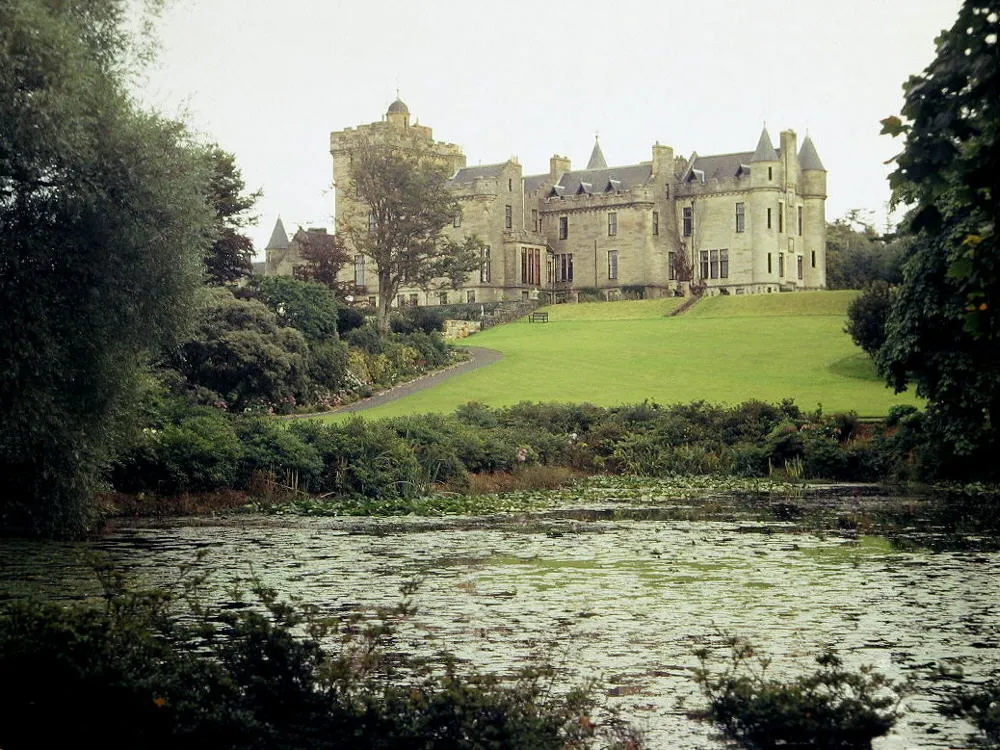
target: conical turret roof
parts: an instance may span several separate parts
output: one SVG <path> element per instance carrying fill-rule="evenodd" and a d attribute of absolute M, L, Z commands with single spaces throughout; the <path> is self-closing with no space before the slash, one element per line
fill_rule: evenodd
<path fill-rule="evenodd" d="M 607 164 L 604 156 L 599 144 L 598 138 L 595 135 L 595 143 L 586 169 L 590 170 L 595 169 L 607 169 Z"/>
<path fill-rule="evenodd" d="M 290 245 L 289 240 L 281 219 L 279 215 L 276 222 L 268 243 L 265 249 L 288 249 Z"/>
<path fill-rule="evenodd" d="M 801 170 L 813 170 L 826 171 L 819 157 L 811 138 L 807 135 L 804 140 L 798 156 L 799 165 Z"/>
<path fill-rule="evenodd" d="M 762 130 L 756 149 L 751 159 L 751 163 L 757 162 L 778 161 L 778 156 L 774 148 L 767 130 L 765 126 Z"/>

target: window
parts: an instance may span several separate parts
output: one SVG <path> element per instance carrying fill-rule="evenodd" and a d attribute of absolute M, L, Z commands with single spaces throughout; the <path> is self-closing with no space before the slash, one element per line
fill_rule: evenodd
<path fill-rule="evenodd" d="M 480 277 L 480 283 L 489 283 L 491 280 L 491 246 L 486 246 L 482 248 L 481 254 Z"/>
<path fill-rule="evenodd" d="M 418 293 L 410 293 L 409 298 L 409 304 L 412 308 L 418 306 Z"/>
<path fill-rule="evenodd" d="M 700 266 L 701 278 L 705 279 L 709 278 L 709 251 L 700 251 Z"/>
<path fill-rule="evenodd" d="M 816 268 L 816 252 L 812 250 L 811 255 L 811 266 L 812 268 Z"/>
<path fill-rule="evenodd" d="M 569 253 L 565 253 L 556 255 L 556 282 L 573 282 L 573 254 Z"/>
<path fill-rule="evenodd" d="M 406 299 L 404 294 L 397 294 L 397 303 L 400 308 L 404 307 L 406 303 Z"/>
<path fill-rule="evenodd" d="M 693 222 L 693 207 L 684 207 L 682 213 L 682 226 L 683 236 L 688 237 L 692 236 Z"/>
<path fill-rule="evenodd" d="M 659 236 L 659 211 L 652 211 L 652 236 Z"/>
<path fill-rule="evenodd" d="M 773 178 L 773 167 L 768 167 L 768 179 L 770 182 Z"/>
<path fill-rule="evenodd" d="M 710 278 L 714 279 L 718 278 L 719 265 L 718 267 L 719 259 L 719 254 L 718 250 L 710 250 Z"/>
<path fill-rule="evenodd" d="M 448 292 L 439 292 L 439 304 L 443 306 L 449 304 L 448 296 Z"/>
<path fill-rule="evenodd" d="M 537 209 L 532 209 L 531 213 L 532 219 L 533 231 L 540 232 L 539 213 Z"/>
<path fill-rule="evenodd" d="M 546 277 L 548 285 L 552 283 L 554 278 L 554 262 L 552 254 L 547 254 L 546 265 L 547 276 Z"/>
<path fill-rule="evenodd" d="M 505 229 L 512 229 L 512 205 L 505 205 Z"/>
<path fill-rule="evenodd" d="M 368 217 L 368 232 L 374 232 L 377 226 L 376 218 L 374 212 L 369 212 Z"/>
<path fill-rule="evenodd" d="M 508 192 L 512 192 L 512 179 L 510 178 L 508 178 Z"/>
<path fill-rule="evenodd" d="M 374 308 L 377 304 L 377 297 L 375 296 L 369 296 L 368 299 L 368 305 Z"/>
<path fill-rule="evenodd" d="M 527 290 L 522 290 L 521 295 L 522 302 L 523 301 L 528 301 L 530 297 L 529 291 Z"/>
<path fill-rule="evenodd" d="M 766 215 L 766 223 L 767 229 L 772 229 L 772 208 L 768 207 Z"/>
<path fill-rule="evenodd" d="M 804 278 L 803 265 L 803 256 L 799 255 L 800 256 L 796 256 L 797 277 L 800 281 Z"/>
<path fill-rule="evenodd" d="M 676 280 L 677 276 L 676 269 L 676 259 L 675 252 L 671 251 L 668 254 L 668 280 Z"/>
<path fill-rule="evenodd" d="M 803 207 L 798 205 L 797 210 L 797 234 L 802 237 L 803 229 Z"/>
<path fill-rule="evenodd" d="M 559 226 L 558 235 L 559 239 L 564 240 L 568 238 L 568 217 L 564 216 L 559 217 Z"/>
<path fill-rule="evenodd" d="M 664 197 L 668 199 L 670 198 L 670 185 L 668 184 L 664 186 Z"/>
<path fill-rule="evenodd" d="M 467 303 L 471 304 L 476 302 L 475 295 L 475 290 L 467 290 L 466 295 L 467 299 Z"/>
<path fill-rule="evenodd" d="M 778 274 L 779 278 L 784 277 L 784 253 L 778 253 Z"/>
<path fill-rule="evenodd" d="M 769 274 L 773 272 L 772 263 L 772 254 L 768 252 L 767 257 L 767 271 Z"/>
<path fill-rule="evenodd" d="M 778 232 L 782 233 L 785 231 L 784 226 L 784 202 L 779 202 L 778 207 Z"/>
<path fill-rule="evenodd" d="M 521 247 L 521 283 L 524 284 L 536 285 L 540 284 L 540 248 L 533 248 Z"/>
<path fill-rule="evenodd" d="M 357 254 L 354 258 L 354 286 L 361 287 L 365 286 L 365 255 Z"/>
<path fill-rule="evenodd" d="M 719 251 L 719 278 L 728 278 L 728 249 L 723 249 Z"/>
<path fill-rule="evenodd" d="M 735 231 L 742 234 L 745 230 L 745 203 L 741 202 L 737 202 L 735 205 L 735 218 L 736 226 Z"/>
<path fill-rule="evenodd" d="M 613 280 L 618 278 L 618 250 L 613 250 L 608 252 L 608 279 Z"/>
<path fill-rule="evenodd" d="M 613 237 L 617 235 L 617 212 L 609 212 L 607 216 L 608 226 L 608 236 Z"/>
<path fill-rule="evenodd" d="M 462 226 L 462 214 L 461 210 L 457 210 L 453 218 L 453 227 L 458 228 Z"/>

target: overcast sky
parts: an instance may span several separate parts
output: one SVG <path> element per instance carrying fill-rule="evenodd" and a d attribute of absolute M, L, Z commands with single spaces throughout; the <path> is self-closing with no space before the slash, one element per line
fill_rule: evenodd
<path fill-rule="evenodd" d="M 765 121 L 776 146 L 781 129 L 810 134 L 829 173 L 828 220 L 860 207 L 884 216 L 888 193 L 885 162 L 899 150 L 899 142 L 878 134 L 880 119 L 900 111 L 903 81 L 932 61 L 934 37 L 956 19 L 960 0 L 617 0 L 479 2 L 468 0 L 173 0 L 158 25 L 162 48 L 144 83 L 142 98 L 168 115 L 182 116 L 207 139 L 234 153 L 250 189 L 262 188 L 259 224 L 250 231 L 260 255 L 279 214 L 290 233 L 299 225 L 332 227 L 330 131 L 380 119 L 398 91 L 416 120 L 433 128 L 435 138 L 462 145 L 470 165 L 499 162 L 516 155 L 528 175 L 547 171 L 552 153 L 569 155 L 576 169 L 586 166 L 596 131 L 611 166 L 647 161 L 654 141 L 672 146 L 681 155 L 752 151 Z"/>

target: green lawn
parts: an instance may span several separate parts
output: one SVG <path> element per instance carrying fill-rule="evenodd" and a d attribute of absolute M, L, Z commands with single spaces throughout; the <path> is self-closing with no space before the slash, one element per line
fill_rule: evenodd
<path fill-rule="evenodd" d="M 892 404 L 917 404 L 913 394 L 893 395 L 872 372 L 870 362 L 843 331 L 846 307 L 854 292 L 821 292 L 707 298 L 679 317 L 664 317 L 679 300 L 660 300 L 551 306 L 548 324 L 517 322 L 485 331 L 467 339 L 468 344 L 500 350 L 504 361 L 457 377 L 437 387 L 364 413 L 376 417 L 426 412 L 448 412 L 469 400 L 499 406 L 525 401 L 589 402 L 602 405 L 640 402 L 647 398 L 664 404 L 697 400 L 733 404 L 752 398 L 771 401 L 792 397 L 803 409 L 815 409 L 820 403 L 825 411 L 853 410 L 864 416 L 884 415 Z"/>

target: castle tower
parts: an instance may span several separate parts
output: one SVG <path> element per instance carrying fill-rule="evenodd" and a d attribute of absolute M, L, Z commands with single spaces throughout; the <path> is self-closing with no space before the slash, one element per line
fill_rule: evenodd
<path fill-rule="evenodd" d="M 784 202 L 779 199 L 783 172 L 781 162 L 765 126 L 762 130 L 750 164 L 750 192 L 748 209 L 751 239 L 752 257 L 752 281 L 760 283 L 779 283 L 779 253 L 785 251 L 778 246 L 782 240 L 779 222 L 783 223 L 783 213 L 779 218 L 779 212 L 784 212 Z"/>
<path fill-rule="evenodd" d="M 799 189 L 803 205 L 803 217 L 804 285 L 809 288 L 826 288 L 826 260 L 825 256 L 826 240 L 825 200 L 827 196 L 827 173 L 810 137 L 807 135 L 798 154 L 799 167 L 801 174 Z"/>
<path fill-rule="evenodd" d="M 265 249 L 265 276 L 278 275 L 282 264 L 285 260 L 288 251 L 290 247 L 290 243 L 282 221 L 279 215 L 277 219 L 268 243 Z"/>
<path fill-rule="evenodd" d="M 600 146 L 598 138 L 595 134 L 595 143 L 588 163 L 586 169 L 590 170 L 599 169 L 607 169 L 608 166 Z"/>
<path fill-rule="evenodd" d="M 388 122 L 395 127 L 406 130 L 409 127 L 410 113 L 407 106 L 398 96 L 397 91 L 397 99 L 390 104 L 387 110 L 385 117 Z"/>

